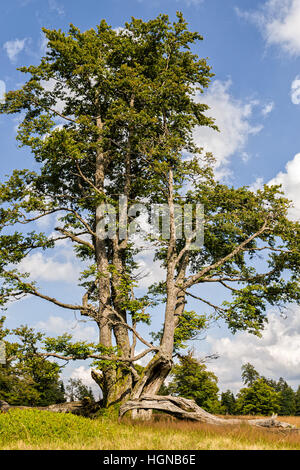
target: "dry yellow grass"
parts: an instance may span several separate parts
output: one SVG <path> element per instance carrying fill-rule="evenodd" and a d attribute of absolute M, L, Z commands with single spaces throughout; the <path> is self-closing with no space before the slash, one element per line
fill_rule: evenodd
<path fill-rule="evenodd" d="M 280 421 L 286 422 L 294 425 L 300 429 L 300 416 L 279 416 L 276 418 Z M 233 416 L 229 415 L 217 415 L 221 417 L 221 418 L 228 419 L 233 418 L 248 419 L 246 420 L 254 419 L 265 418 L 265 416 L 261 416 L 257 415 L 256 416 L 250 415 Z"/>
<path fill-rule="evenodd" d="M 63 415 L 44 411 L 22 410 L 15 410 L 4 415 L 0 415 L 0 449 L 27 450 L 86 450 L 90 449 L 97 450 L 300 450 L 300 431 L 276 430 L 261 429 L 243 424 L 236 426 L 217 426 L 162 419 L 156 422 L 142 423 L 132 422 L 128 420 L 119 423 L 115 420 L 107 418 L 101 418 L 93 420 L 72 415 Z M 300 427 L 300 417 L 281 417 L 280 419 Z"/>

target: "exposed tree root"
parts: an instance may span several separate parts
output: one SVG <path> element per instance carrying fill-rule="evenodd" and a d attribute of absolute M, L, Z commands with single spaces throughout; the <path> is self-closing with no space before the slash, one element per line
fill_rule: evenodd
<path fill-rule="evenodd" d="M 260 427 L 273 428 L 286 428 L 295 429 L 296 427 L 288 423 L 277 421 L 275 415 L 269 418 L 247 420 L 238 418 L 232 419 L 226 419 L 215 416 L 207 412 L 201 408 L 192 400 L 180 397 L 153 395 L 155 396 L 144 396 L 137 400 L 129 400 L 121 406 L 119 415 L 121 419 L 128 411 L 140 409 L 148 410 L 151 409 L 161 410 L 178 418 L 183 419 L 187 419 L 204 423 L 218 425 L 228 425 L 244 423 Z"/>

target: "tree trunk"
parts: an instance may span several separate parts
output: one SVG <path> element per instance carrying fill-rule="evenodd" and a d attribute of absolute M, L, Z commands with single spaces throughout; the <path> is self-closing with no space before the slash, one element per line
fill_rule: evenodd
<path fill-rule="evenodd" d="M 96 227 L 95 246 L 98 279 L 99 307 L 97 322 L 100 330 L 99 343 L 108 349 L 113 345 L 112 334 L 114 335 L 116 344 L 124 357 L 130 357 L 131 349 L 128 332 L 126 311 L 122 294 L 121 283 L 123 274 L 126 270 L 124 265 L 125 261 L 124 251 L 127 246 L 127 236 L 120 245 L 117 234 L 111 240 L 103 238 L 104 234 L 97 228 L 102 226 L 103 218 L 103 202 L 105 202 L 105 178 L 108 154 L 103 152 L 101 135 L 104 125 L 100 116 L 98 116 L 96 124 L 100 132 L 99 139 L 99 147 L 96 154 L 95 185 L 100 195 L 103 195 L 103 201 L 99 203 L 95 213 L 95 223 Z M 101 388 L 103 396 L 104 406 L 107 407 L 120 402 L 127 398 L 132 389 L 132 374 L 127 366 L 104 365 L 101 372 L 93 371 L 91 376 Z M 130 187 L 130 145 L 126 159 L 126 171 L 124 189 L 127 198 Z M 133 100 L 130 105 L 133 106 Z"/>
<path fill-rule="evenodd" d="M 145 368 L 142 373 L 140 379 L 136 382 L 131 394 L 130 400 L 136 401 L 140 399 L 143 395 L 156 395 L 158 392 L 165 379 L 168 375 L 171 370 L 173 365 L 172 360 L 164 357 L 159 353 L 157 353 Z M 144 409 L 140 407 L 133 410 L 131 417 L 134 419 L 149 420 L 152 416 L 152 408 Z"/>
<path fill-rule="evenodd" d="M 103 401 L 103 406 L 107 408 L 114 405 L 122 403 L 129 398 L 130 394 L 132 390 L 132 374 L 128 369 L 126 370 L 121 366 L 117 366 L 117 368 L 113 369 L 109 366 L 107 370 L 99 371 L 92 369 L 91 376 L 101 389 Z M 106 380 L 109 378 L 111 380 Z"/>
<path fill-rule="evenodd" d="M 185 419 L 215 425 L 227 425 L 240 424 L 244 423 L 250 425 L 269 428 L 279 428 L 296 429 L 296 426 L 284 422 L 276 421 L 276 415 L 269 418 L 246 420 L 248 419 L 226 419 L 215 416 L 207 412 L 201 408 L 192 400 L 179 397 L 154 395 L 148 396 L 144 395 L 137 400 L 129 400 L 121 406 L 119 415 L 120 419 L 129 411 L 142 409 L 145 410 L 152 410 L 154 409 L 163 411 L 176 417 L 181 419 Z"/>

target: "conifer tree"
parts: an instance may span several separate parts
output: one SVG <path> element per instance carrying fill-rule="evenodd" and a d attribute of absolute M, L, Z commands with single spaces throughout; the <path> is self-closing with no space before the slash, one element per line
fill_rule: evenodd
<path fill-rule="evenodd" d="M 224 413 L 227 414 L 234 415 L 236 412 L 236 400 L 234 395 L 230 390 L 226 390 L 228 391 L 222 393 L 221 396 L 221 406 Z"/>

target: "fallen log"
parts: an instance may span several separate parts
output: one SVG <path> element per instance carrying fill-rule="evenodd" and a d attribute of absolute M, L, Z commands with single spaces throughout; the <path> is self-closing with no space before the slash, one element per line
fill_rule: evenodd
<path fill-rule="evenodd" d="M 94 412 L 101 407 L 96 403 L 92 403 L 88 400 L 60 403 L 62 404 L 55 404 L 47 406 L 42 407 L 38 406 L 32 406 L 10 405 L 6 402 L 0 399 L 0 412 L 6 412 L 12 409 L 29 409 L 44 410 L 53 412 L 64 413 L 70 413 L 78 415 L 87 415 L 92 408 Z"/>
<path fill-rule="evenodd" d="M 140 409 L 148 410 L 153 409 L 163 411 L 180 419 L 185 419 L 215 425 L 228 425 L 245 423 L 249 425 L 267 428 L 277 428 L 296 429 L 295 426 L 285 422 L 276 421 L 276 414 L 269 418 L 257 419 L 249 419 L 238 418 L 226 419 L 215 416 L 205 411 L 196 404 L 194 400 L 179 397 L 154 395 L 156 396 L 146 396 L 146 395 L 136 400 L 130 400 L 120 406 L 119 415 L 120 420 L 128 411 Z"/>

